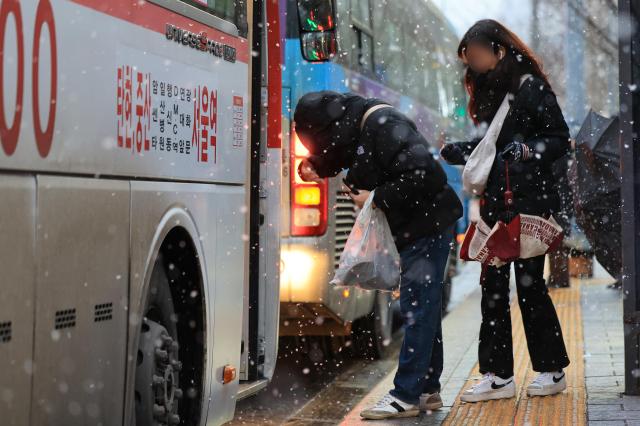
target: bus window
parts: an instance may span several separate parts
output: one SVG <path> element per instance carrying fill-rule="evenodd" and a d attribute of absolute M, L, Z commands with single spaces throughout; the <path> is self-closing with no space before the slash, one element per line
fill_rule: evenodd
<path fill-rule="evenodd" d="M 370 2 L 369 0 L 368 0 L 352 0 L 352 19 L 355 21 L 368 28 L 371 28 Z"/>
<path fill-rule="evenodd" d="M 358 42 L 359 55 L 358 62 L 363 71 L 371 71 L 373 63 L 373 44 L 371 36 L 360 31 L 359 36 L 359 44 Z"/>
<path fill-rule="evenodd" d="M 352 26 L 354 34 L 354 47 L 357 54 L 357 61 L 354 68 L 369 75 L 373 70 L 373 33 L 371 23 L 371 12 L 369 0 L 351 0 L 351 14 Z"/>
<path fill-rule="evenodd" d="M 427 104 L 436 111 L 439 111 L 442 116 L 443 108 L 447 109 L 443 85 L 443 76 L 446 72 L 445 66 L 440 60 L 437 47 L 436 47 L 435 43 L 429 45 L 427 54 L 429 59 L 428 60 L 430 72 L 432 75 L 431 83 L 429 86 L 429 98 Z"/>
<path fill-rule="evenodd" d="M 441 47 L 438 47 L 434 55 L 437 59 L 438 67 L 438 86 L 440 102 L 440 111 L 443 116 L 457 119 L 461 112 L 458 106 L 464 102 L 464 93 L 460 96 L 463 87 L 461 83 L 461 76 L 459 73 L 459 64 L 456 58 L 449 52 L 444 51 Z M 461 114 L 464 116 L 464 106 Z"/>
<path fill-rule="evenodd" d="M 406 42 L 404 51 L 411 52 L 411 54 L 406 56 L 407 68 L 406 78 L 403 79 L 405 93 L 410 93 L 426 105 L 433 108 L 433 97 L 432 93 L 434 80 L 430 53 L 431 45 L 428 38 L 423 35 L 419 27 L 410 26 L 405 27 L 405 38 Z"/>
<path fill-rule="evenodd" d="M 383 83 L 397 90 L 402 90 L 405 76 L 404 49 L 404 37 L 401 30 L 401 26 L 394 16 L 388 16 L 383 20 L 383 15 L 388 11 L 383 8 L 377 8 L 374 19 L 380 18 L 380 21 L 386 24 L 379 26 L 376 35 L 376 41 L 377 45 L 376 56 L 376 75 Z"/>
<path fill-rule="evenodd" d="M 233 19 L 235 16 L 235 8 L 236 0 L 214 0 L 209 2 L 209 6 L 213 11 L 215 15 L 225 19 Z"/>
<path fill-rule="evenodd" d="M 246 4 L 246 0 L 179 0 L 181 1 L 206 11 L 222 19 L 233 23 L 238 28 L 239 36 L 246 37 L 247 33 Z"/>

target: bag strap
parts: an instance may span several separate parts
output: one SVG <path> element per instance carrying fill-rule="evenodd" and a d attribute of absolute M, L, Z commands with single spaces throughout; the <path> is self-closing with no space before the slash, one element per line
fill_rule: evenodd
<path fill-rule="evenodd" d="M 505 160 L 506 190 L 504 194 L 504 201 L 507 211 L 510 211 L 513 206 L 514 202 L 513 192 L 511 190 L 509 172 L 509 162 Z M 520 88 L 524 83 L 526 81 L 533 76 L 530 74 L 523 74 L 520 79 Z"/>
<path fill-rule="evenodd" d="M 509 162 L 505 160 L 506 187 L 506 191 L 504 193 L 504 201 L 507 211 L 511 211 L 512 205 L 513 207 L 514 201 L 513 192 L 511 191 L 509 175 Z"/>
<path fill-rule="evenodd" d="M 361 121 L 360 126 L 360 131 L 362 131 L 369 116 L 376 111 L 385 108 L 392 108 L 394 107 L 388 104 L 379 104 L 369 108 L 364 114 Z"/>
<path fill-rule="evenodd" d="M 371 107 L 365 111 L 361 120 L 360 125 L 360 131 L 361 133 L 359 137 L 362 138 L 362 130 L 363 130 L 367 120 L 371 114 L 378 110 L 385 108 L 393 108 L 393 106 L 388 104 L 379 104 Z M 378 160 L 377 155 L 374 155 L 374 157 L 375 161 L 379 164 Z M 383 170 L 382 166 L 380 169 Z"/>
<path fill-rule="evenodd" d="M 532 77 L 533 77 L 532 74 L 523 74 L 520 79 L 520 83 L 519 87 L 521 87 L 524 83 L 527 80 Z"/>

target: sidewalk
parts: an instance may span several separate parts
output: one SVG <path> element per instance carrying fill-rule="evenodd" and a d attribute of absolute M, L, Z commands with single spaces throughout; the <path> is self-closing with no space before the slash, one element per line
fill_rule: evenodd
<path fill-rule="evenodd" d="M 582 299 L 582 305 L 585 342 L 585 368 L 587 400 L 587 415 L 590 425 L 640 425 L 640 397 L 621 395 L 624 390 L 624 358 L 622 316 L 622 300 L 618 292 L 606 288 L 606 282 L 602 280 L 593 280 L 592 284 L 583 286 Z"/>
<path fill-rule="evenodd" d="M 346 416 L 354 414 L 353 419 L 359 423 L 358 407 L 362 405 L 364 397 L 375 398 L 390 389 L 394 374 L 401 343 L 401 339 L 396 337 L 389 348 L 389 354 L 384 359 L 362 363 L 357 363 L 342 373 L 327 387 L 288 419 L 286 426 L 328 426 L 343 423 Z M 447 398 L 451 406 L 457 394 L 455 389 L 461 386 L 476 361 L 475 349 L 477 345 L 478 325 L 477 319 L 480 314 L 480 302 L 477 281 L 480 270 L 479 263 L 470 263 L 462 267 L 459 275 L 454 278 L 450 304 L 452 312 L 446 316 L 443 325 L 443 333 L 454 337 L 445 340 L 444 349 L 448 356 L 442 380 L 444 384 L 445 376 L 451 381 L 450 386 L 452 390 Z M 440 423 L 446 415 L 446 410 L 438 413 L 439 420 L 434 424 Z M 459 317 L 459 323 L 452 322 L 451 317 Z M 452 355 L 458 353 L 457 359 Z M 475 323 L 474 327 L 467 326 Z M 461 330 L 455 331 L 460 326 Z"/>
<path fill-rule="evenodd" d="M 443 319 L 443 332 L 445 361 L 443 373 L 441 377 L 442 390 L 441 394 L 444 404 L 443 409 L 416 418 L 388 421 L 364 422 L 358 414 L 366 407 L 374 403 L 393 387 L 393 380 L 395 373 L 395 369 L 389 373 L 366 395 L 344 419 L 341 424 L 346 425 L 360 424 L 391 425 L 437 425 L 443 422 L 453 407 L 460 389 L 465 385 L 470 372 L 477 362 L 477 350 L 480 321 L 480 291 L 478 287 L 470 295 Z"/>
<path fill-rule="evenodd" d="M 535 374 L 531 369 L 519 309 L 516 302 L 512 304 L 512 316 L 514 340 L 514 356 L 518 391 L 515 399 L 473 404 L 462 404 L 458 398 L 460 391 L 471 385 L 479 376 L 477 362 L 477 348 L 480 319 L 480 293 L 478 289 L 443 320 L 443 328 L 445 351 L 445 370 L 441 379 L 444 408 L 433 413 L 423 414 L 417 418 L 379 422 L 375 425 L 401 425 L 470 424 L 481 420 L 483 424 L 549 424 L 640 425 L 640 397 L 622 396 L 624 381 L 623 362 L 622 305 L 620 292 L 605 287 L 610 282 L 598 268 L 595 279 L 573 280 L 571 289 L 552 289 L 551 294 L 558 312 L 571 362 L 567 370 L 568 388 L 563 394 L 542 398 L 528 398 L 524 389 Z M 347 414 L 342 425 L 364 424 L 358 413 L 382 396 L 391 388 L 395 371 L 391 371 Z"/>

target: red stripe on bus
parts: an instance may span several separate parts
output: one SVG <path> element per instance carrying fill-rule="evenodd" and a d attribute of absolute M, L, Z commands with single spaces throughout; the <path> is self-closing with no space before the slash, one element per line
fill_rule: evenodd
<path fill-rule="evenodd" d="M 243 63 L 248 63 L 250 47 L 246 39 L 241 37 L 232 36 L 214 28 L 193 20 L 157 5 L 141 0 L 111 0 L 107 1 L 101 0 L 70 0 L 75 3 L 144 28 L 160 33 L 164 36 L 167 23 L 171 24 L 194 33 L 206 32 L 208 38 L 213 40 L 236 48 L 236 60 Z"/>
<path fill-rule="evenodd" d="M 281 55 L 281 46 L 279 19 L 279 11 L 278 0 L 267 0 L 266 8 L 267 20 L 267 45 L 268 73 L 267 79 L 268 89 L 268 115 L 267 138 L 267 147 L 272 148 L 282 148 L 282 99 L 281 88 L 282 84 Z"/>

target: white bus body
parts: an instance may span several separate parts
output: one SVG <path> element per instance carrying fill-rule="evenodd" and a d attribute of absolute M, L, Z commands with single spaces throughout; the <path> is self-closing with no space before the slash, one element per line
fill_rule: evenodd
<path fill-rule="evenodd" d="M 0 9 L 1 88 L 0 113 L 0 307 L 0 416 L 2 425 L 109 425 L 136 424 L 139 394 L 141 368 L 153 368 L 152 405 L 154 421 L 175 424 L 177 413 L 186 424 L 219 424 L 232 418 L 238 393 L 244 396 L 263 385 L 273 372 L 277 348 L 279 236 L 277 208 L 280 198 L 280 173 L 269 173 L 270 188 L 261 197 L 260 213 L 271 226 L 260 228 L 260 243 L 271 240 L 269 250 L 260 251 L 259 314 L 255 333 L 249 317 L 250 215 L 251 125 L 252 99 L 252 67 L 252 19 L 261 2 L 236 2 L 235 21 L 216 17 L 214 8 L 173 0 L 134 1 L 128 0 L 3 0 Z M 173 348 L 170 338 L 147 359 L 141 350 L 148 327 L 145 310 L 157 292 L 155 272 L 165 276 L 175 310 L 166 328 L 180 349 Z M 267 148 L 259 166 L 263 172 L 281 166 L 279 147 Z M 248 359 L 252 349 L 260 357 Z"/>

